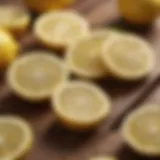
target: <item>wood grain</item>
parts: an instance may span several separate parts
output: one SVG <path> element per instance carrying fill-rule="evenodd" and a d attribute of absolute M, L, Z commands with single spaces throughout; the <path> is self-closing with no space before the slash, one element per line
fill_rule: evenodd
<path fill-rule="evenodd" d="M 109 93 L 113 101 L 113 108 L 112 113 L 108 119 L 94 132 L 82 134 L 78 133 L 69 132 L 57 125 L 56 120 L 48 102 L 34 105 L 23 101 L 11 93 L 4 81 L 3 74 L 1 78 L 0 89 L 0 114 L 12 114 L 19 115 L 27 119 L 32 124 L 35 136 L 35 140 L 33 148 L 31 152 L 27 157 L 26 160 L 50 160 L 54 159 L 58 160 L 62 160 L 66 159 L 71 160 L 86 160 L 95 155 L 104 154 L 114 154 L 118 156 L 120 160 L 145 160 L 149 158 L 140 156 L 124 145 L 123 140 L 119 132 L 119 128 L 124 116 L 141 104 L 153 102 L 160 103 L 159 99 L 160 91 L 159 93 L 160 87 L 159 88 L 160 81 L 159 67 L 160 53 L 159 55 L 160 47 L 159 43 L 160 41 L 160 20 L 157 20 L 150 28 L 139 30 L 138 31 L 127 25 L 121 20 L 118 11 L 116 0 L 79 0 L 71 7 L 80 12 L 83 16 L 87 18 L 93 27 L 104 27 L 108 25 L 113 26 L 133 32 L 136 32 L 148 40 L 154 48 L 157 61 L 154 72 L 144 80 L 133 83 L 127 83 L 121 82 L 111 79 L 106 79 L 95 82 L 102 87 L 105 91 Z M 42 47 L 38 45 L 33 35 L 31 30 L 22 36 L 19 40 L 22 46 L 22 50 L 24 51 Z M 1 3 L 23 4 L 21 0 L 0 0 Z"/>

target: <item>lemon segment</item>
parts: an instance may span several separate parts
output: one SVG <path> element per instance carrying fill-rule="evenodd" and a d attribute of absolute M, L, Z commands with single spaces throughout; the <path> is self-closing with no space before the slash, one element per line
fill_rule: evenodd
<path fill-rule="evenodd" d="M 101 57 L 102 48 L 104 44 L 104 43 L 109 41 L 113 38 L 117 38 L 115 37 L 118 36 L 114 31 L 107 29 L 96 29 L 98 30 L 93 30 L 92 34 L 90 36 L 83 38 L 72 45 L 68 48 L 66 55 L 67 63 L 70 70 L 76 75 L 80 77 L 87 78 L 100 78 L 104 77 L 108 75 L 107 69 L 106 68 L 102 62 Z"/>
<path fill-rule="evenodd" d="M 52 12 L 45 13 L 39 17 L 35 23 L 34 27 L 34 31 L 35 35 L 39 41 L 48 47 L 56 49 L 64 49 L 76 41 L 80 38 L 88 35 L 89 33 L 89 26 L 88 22 L 77 13 L 73 11 L 50 11 Z"/>
<path fill-rule="evenodd" d="M 93 157 L 89 160 L 117 160 L 115 157 L 111 156 L 96 156 L 94 157 Z"/>
<path fill-rule="evenodd" d="M 160 155 L 160 136 L 159 138 L 160 130 L 160 106 L 156 105 L 146 105 L 130 114 L 124 121 L 122 127 L 122 133 L 125 140 L 131 147 L 142 154 L 152 156 Z"/>
<path fill-rule="evenodd" d="M 0 26 L 14 33 L 20 33 L 24 31 L 28 28 L 30 21 L 30 16 L 27 10 L 22 7 L 18 6 L 10 5 L 3 5 L 1 6 L 0 7 Z"/>
<path fill-rule="evenodd" d="M 137 80 L 142 78 L 150 74 L 154 67 L 155 62 L 154 57 L 154 52 L 151 46 L 145 41 L 141 38 L 137 36 L 129 34 L 124 34 L 123 36 L 119 36 L 119 38 L 114 39 L 109 43 L 107 42 L 104 46 L 103 51 L 101 55 L 102 61 L 103 59 L 104 64 L 111 74 L 116 77 L 125 80 Z"/>
<path fill-rule="evenodd" d="M 32 147 L 33 139 L 33 135 L 32 130 L 30 126 L 26 121 L 21 118 L 12 116 L 8 116 L 4 115 L 5 116 L 0 116 L 0 159 L 9 160 L 13 160 L 21 158 L 27 154 L 31 148 Z"/>
<path fill-rule="evenodd" d="M 87 82 L 75 81 L 71 81 L 73 82 L 68 82 L 58 87 L 56 91 L 52 96 L 52 107 L 59 121 L 66 127 L 70 129 L 84 131 L 95 127 L 99 124 L 109 115 L 110 111 L 110 106 L 111 104 L 110 99 L 101 89 L 94 85 Z"/>
<path fill-rule="evenodd" d="M 7 81 L 10 88 L 17 94 L 26 100 L 37 101 L 43 100 L 49 98 L 49 97 L 55 88 L 66 80 L 67 76 L 67 72 L 64 65 L 63 65 L 61 60 L 57 57 L 48 52 L 44 51 L 32 51 L 34 52 L 26 53 L 26 55 L 21 57 L 14 61 L 12 65 L 9 67 L 7 75 Z"/>
<path fill-rule="evenodd" d="M 18 53 L 20 48 L 19 45 L 11 35 L 6 30 L 2 29 L 0 29 L 0 67 L 1 69 L 7 67 L 16 57 Z"/>

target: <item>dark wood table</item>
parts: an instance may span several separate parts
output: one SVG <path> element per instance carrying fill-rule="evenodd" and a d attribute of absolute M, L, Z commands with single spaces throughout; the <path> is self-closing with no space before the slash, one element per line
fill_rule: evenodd
<path fill-rule="evenodd" d="M 89 20 L 93 27 L 99 27 L 114 26 L 129 31 L 136 32 L 147 39 L 153 46 L 156 52 L 157 63 L 153 73 L 144 80 L 137 82 L 131 83 L 119 82 L 110 78 L 94 82 L 99 85 L 111 95 L 113 102 L 113 108 L 112 113 L 110 116 L 96 131 L 88 133 L 76 133 L 70 132 L 58 126 L 48 102 L 46 102 L 39 104 L 30 104 L 13 95 L 5 84 L 4 76 L 1 77 L 0 93 L 0 114 L 12 114 L 19 115 L 27 119 L 32 124 L 35 136 L 34 146 L 30 153 L 25 160 L 62 160 L 66 159 L 71 160 L 86 160 L 95 155 L 101 155 L 114 154 L 121 160 L 144 160 L 149 159 L 153 160 L 154 159 L 141 156 L 133 152 L 130 148 L 126 146 L 121 137 L 119 130 L 122 121 L 125 115 L 129 114 L 133 110 L 142 104 L 153 103 L 160 103 L 159 95 L 160 95 L 160 71 L 158 62 L 160 59 L 160 20 L 157 19 L 152 26 L 139 29 L 136 29 L 124 23 L 120 16 L 117 9 L 116 0 L 77 0 L 77 2 L 71 7 L 78 11 Z M 31 31 L 29 31 L 19 39 L 20 42 L 24 51 L 42 47 L 38 45 L 38 44 L 33 36 Z M 1 3 L 14 3 L 20 4 L 22 0 L 0 0 Z"/>

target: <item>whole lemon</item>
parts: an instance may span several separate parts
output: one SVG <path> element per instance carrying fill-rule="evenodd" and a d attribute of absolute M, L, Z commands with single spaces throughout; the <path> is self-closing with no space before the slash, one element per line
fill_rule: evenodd
<path fill-rule="evenodd" d="M 157 4 L 157 0 L 118 0 L 119 9 L 121 14 L 124 19 L 130 23 L 135 24 L 141 25 L 145 25 L 149 24 L 155 20 L 157 17 L 160 9 L 159 5 L 160 6 L 158 2 Z"/>
<path fill-rule="evenodd" d="M 1 69 L 8 66 L 15 58 L 19 50 L 19 46 L 15 39 L 14 39 L 10 33 L 5 30 L 1 29 L 0 30 L 0 69 Z"/>
<path fill-rule="evenodd" d="M 73 0 L 41 0 L 43 1 L 37 0 L 25 0 L 27 6 L 32 10 L 36 12 L 44 12 L 55 9 L 59 9 L 65 6 L 73 3 L 75 1 Z"/>

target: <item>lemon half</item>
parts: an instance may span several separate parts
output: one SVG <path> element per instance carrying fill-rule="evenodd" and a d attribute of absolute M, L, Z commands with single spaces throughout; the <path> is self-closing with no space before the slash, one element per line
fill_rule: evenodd
<path fill-rule="evenodd" d="M 110 43 L 107 42 L 104 46 L 103 51 L 101 55 L 102 60 L 107 69 L 109 70 L 112 75 L 118 78 L 125 80 L 137 80 L 142 78 L 150 74 L 152 71 L 154 67 L 155 61 L 154 51 L 152 48 L 146 41 L 139 37 L 135 35 L 129 34 L 124 34 L 124 35 L 110 41 Z"/>
<path fill-rule="evenodd" d="M 71 81 L 58 87 L 54 93 L 52 97 L 52 107 L 60 122 L 66 127 L 70 129 L 81 130 L 85 130 L 93 128 L 99 124 L 109 115 L 111 108 L 111 104 L 109 96 L 103 92 L 100 88 L 88 82 L 76 81 Z"/>
<path fill-rule="evenodd" d="M 21 158 L 26 155 L 31 148 L 33 141 L 33 135 L 32 130 L 30 126 L 26 121 L 21 118 L 13 116 L 4 115 L 3 117 L 1 114 L 0 119 L 0 159 L 9 160 L 13 160 Z"/>
<path fill-rule="evenodd" d="M 50 11 L 52 12 L 45 13 L 39 17 L 35 23 L 34 27 L 34 31 L 35 35 L 39 41 L 48 46 L 55 49 L 64 49 L 76 41 L 80 38 L 85 36 L 89 34 L 89 26 L 88 22 L 77 13 L 73 11 Z"/>
<path fill-rule="evenodd" d="M 142 154 L 153 156 L 160 155 L 160 110 L 160 106 L 158 105 L 146 105 L 141 108 L 135 111 L 125 118 L 124 122 L 122 126 L 122 133 L 125 140 L 131 147 Z"/>
<path fill-rule="evenodd" d="M 90 36 L 86 37 L 83 38 L 75 43 L 69 47 L 67 52 L 66 55 L 67 63 L 69 68 L 75 75 L 86 78 L 100 78 L 104 77 L 108 75 L 107 69 L 106 68 L 102 62 L 101 58 L 101 54 L 104 43 L 109 41 L 117 36 L 119 36 L 114 31 L 107 29 L 96 29 L 98 30 L 93 30 L 92 34 Z"/>
<path fill-rule="evenodd" d="M 67 76 L 67 73 L 64 65 L 63 65 L 61 60 L 57 57 L 48 52 L 44 51 L 32 51 L 14 61 L 10 67 L 9 67 L 7 75 L 7 81 L 10 88 L 17 94 L 23 98 L 27 99 L 25 100 L 29 100 L 36 101 L 43 100 L 49 97 L 55 88 L 66 80 Z"/>
<path fill-rule="evenodd" d="M 1 5 L 0 8 L 0 26 L 14 33 L 20 33 L 24 31 L 28 28 L 30 21 L 30 15 L 28 11 L 22 7 L 13 5 Z"/>

